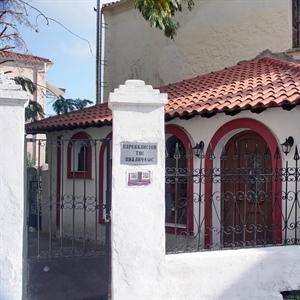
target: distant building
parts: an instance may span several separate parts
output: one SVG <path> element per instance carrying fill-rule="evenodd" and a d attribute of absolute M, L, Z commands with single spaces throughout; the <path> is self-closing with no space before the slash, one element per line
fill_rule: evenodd
<path fill-rule="evenodd" d="M 9 77 L 13 78 L 17 76 L 23 77 L 28 79 L 32 81 L 36 86 L 36 91 L 32 96 L 31 94 L 31 99 L 39 103 L 43 108 L 46 114 L 46 91 L 49 91 L 53 94 L 57 95 L 62 92 L 62 91 L 47 82 L 47 73 L 49 69 L 53 64 L 53 63 L 50 59 L 32 55 L 18 53 L 10 51 L 0 51 L 0 70 L 6 72 Z M 31 149 L 27 149 L 27 154 L 29 152 L 34 161 L 37 156 L 37 147 L 33 142 Z M 36 165 L 41 165 L 45 163 L 45 152 L 39 157 L 41 157 L 40 162 L 36 161 Z M 45 135 L 40 134 L 35 137 L 40 139 L 45 138 Z M 43 152 L 46 150 L 43 148 L 41 148 Z"/>

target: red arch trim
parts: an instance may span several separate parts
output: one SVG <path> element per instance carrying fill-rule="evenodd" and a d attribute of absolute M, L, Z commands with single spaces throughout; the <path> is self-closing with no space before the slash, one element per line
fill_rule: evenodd
<path fill-rule="evenodd" d="M 192 150 L 192 145 L 188 136 L 184 130 L 178 126 L 174 125 L 166 125 L 165 130 L 165 134 L 169 134 L 174 135 L 180 139 L 186 148 L 187 151 L 188 147 L 189 146 L 190 146 Z"/>
<path fill-rule="evenodd" d="M 213 136 L 210 142 L 206 152 L 205 159 L 205 167 L 208 173 L 213 168 L 213 163 L 210 157 L 210 147 L 214 151 L 217 145 L 224 135 L 234 130 L 239 129 L 251 130 L 257 133 L 264 138 L 267 143 L 269 147 L 271 157 L 272 165 L 272 169 L 278 168 L 279 170 L 282 166 L 282 160 L 278 159 L 276 164 L 275 154 L 278 143 L 272 132 L 263 124 L 256 120 L 248 118 L 243 118 L 241 119 L 236 119 L 229 122 L 220 127 Z M 211 245 L 211 237 L 208 230 L 212 225 L 212 209 L 211 205 L 212 189 L 212 184 L 210 180 L 207 180 L 205 184 L 205 227 L 207 231 L 205 237 L 205 245 Z M 280 224 L 281 220 L 281 202 L 279 201 L 278 209 L 274 210 L 272 217 L 274 224 Z M 277 182 L 272 182 L 272 195 L 276 195 L 281 190 L 280 181 L 279 179 Z M 273 238 L 279 239 L 281 240 L 282 233 L 280 229 L 275 233 Z M 275 202 L 275 198 L 273 197 L 272 201 Z"/>
<path fill-rule="evenodd" d="M 187 134 L 183 129 L 178 126 L 174 125 L 166 125 L 165 130 L 165 134 L 170 134 L 175 136 L 179 138 L 182 142 L 184 146 L 186 151 L 190 148 L 192 151 L 192 145 L 190 140 Z M 188 228 L 184 229 L 177 228 L 177 234 L 181 232 L 187 231 L 188 233 L 193 232 L 193 178 L 191 178 L 188 189 L 187 193 L 188 193 L 189 204 L 188 207 L 188 214 L 187 227 Z M 173 227 L 167 227 L 166 225 L 166 232 L 169 233 L 174 234 L 175 232 L 175 228 Z M 193 171 L 193 159 L 191 159 L 190 166 L 189 166 Z"/>
<path fill-rule="evenodd" d="M 270 130 L 264 125 L 258 121 L 253 119 L 247 118 L 242 118 L 244 119 L 239 119 L 233 120 L 225 124 L 218 129 L 212 138 L 210 142 L 210 146 L 211 144 L 213 151 L 222 137 L 226 134 L 236 129 L 241 129 L 243 128 L 252 130 L 256 132 L 263 137 L 269 146 L 272 158 L 274 158 L 275 152 L 278 145 L 276 138 L 274 136 Z M 205 160 L 209 159 L 209 154 L 207 151 Z"/>

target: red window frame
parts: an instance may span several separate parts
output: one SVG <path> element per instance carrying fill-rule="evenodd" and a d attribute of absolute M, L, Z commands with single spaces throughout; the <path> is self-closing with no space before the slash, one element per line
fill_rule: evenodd
<path fill-rule="evenodd" d="M 72 136 L 68 144 L 67 153 L 67 178 L 74 179 L 72 178 L 79 179 L 91 179 L 92 177 L 92 146 L 90 141 L 91 139 L 89 135 L 84 132 L 78 132 Z M 79 141 L 81 140 L 85 140 L 84 141 L 87 145 L 86 151 L 87 161 L 87 166 L 86 171 L 76 171 L 72 170 L 72 154 L 73 146 L 74 142 Z"/>

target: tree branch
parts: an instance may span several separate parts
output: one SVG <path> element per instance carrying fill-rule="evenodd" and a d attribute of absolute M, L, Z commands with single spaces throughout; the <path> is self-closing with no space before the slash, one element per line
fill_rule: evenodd
<path fill-rule="evenodd" d="M 58 24 L 59 25 L 73 35 L 78 38 L 84 41 L 88 44 L 91 55 L 95 57 L 95 56 L 93 53 L 93 51 L 90 42 L 86 39 L 80 36 L 73 32 L 65 26 L 60 22 L 52 18 L 48 17 L 42 12 L 38 9 L 27 2 L 26 2 L 22 0 L 18 0 L 25 6 L 27 6 L 39 13 L 36 18 L 36 23 L 35 25 L 37 33 L 38 31 L 38 18 L 41 16 L 45 19 L 46 23 L 46 25 L 49 25 L 51 21 Z"/>

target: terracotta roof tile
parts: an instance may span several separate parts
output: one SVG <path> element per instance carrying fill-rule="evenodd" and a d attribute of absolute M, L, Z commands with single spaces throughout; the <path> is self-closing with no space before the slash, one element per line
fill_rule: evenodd
<path fill-rule="evenodd" d="M 78 111 L 71 112 L 67 114 L 46 118 L 37 122 L 26 124 L 26 132 L 45 132 L 58 131 L 66 129 L 84 128 L 91 127 L 101 127 L 107 125 L 111 125 L 112 117 L 111 111 L 108 107 L 107 103 L 102 104 L 98 104 Z"/>
<path fill-rule="evenodd" d="M 264 57 L 259 59 L 243 62 L 235 66 L 180 82 L 171 85 L 172 91 L 169 95 L 169 101 L 165 108 L 167 120 L 175 117 L 190 116 L 196 114 L 209 117 L 211 113 L 215 113 L 227 111 L 238 111 L 246 109 L 258 109 L 286 105 L 292 105 L 300 103 L 300 88 L 298 88 L 300 81 L 300 67 L 298 64 L 276 60 L 276 59 Z M 181 94 L 185 94 L 185 102 L 189 109 L 189 113 L 184 109 L 176 108 L 181 105 L 178 101 Z M 161 92 L 168 93 L 170 85 L 159 88 Z M 172 109 L 175 105 L 176 110 Z M 202 106 L 198 106 L 199 102 Z"/>
<path fill-rule="evenodd" d="M 115 0 L 117 1 L 113 1 L 106 3 L 105 2 L 102 6 L 104 9 L 104 7 L 108 7 L 119 2 L 125 2 L 125 0 Z"/>
<path fill-rule="evenodd" d="M 2 58 L 6 59 L 10 59 L 23 60 L 33 62 L 42 62 L 51 63 L 53 62 L 49 59 L 37 56 L 30 55 L 26 54 L 16 53 L 18 52 L 6 51 L 0 51 L 0 59 Z"/>
<path fill-rule="evenodd" d="M 158 88 L 163 93 L 168 93 L 169 100 L 165 107 L 165 113 L 166 121 L 176 117 L 185 118 L 189 118 L 195 115 L 200 115 L 204 117 L 210 117 L 215 114 L 223 112 L 233 115 L 243 110 L 249 110 L 258 113 L 270 107 L 282 107 L 285 109 L 290 109 L 294 106 L 300 103 L 300 65 L 294 63 L 286 62 L 266 57 L 240 63 L 234 66 L 216 72 L 212 72 L 207 74 Z M 99 127 L 106 125 L 111 125 L 112 119 L 111 112 L 106 104 L 99 104 L 79 111 L 70 113 L 66 115 L 48 118 L 35 123 L 27 124 L 25 130 L 29 131 L 44 132 L 58 130 L 80 128 L 85 128 L 90 126 Z"/>

